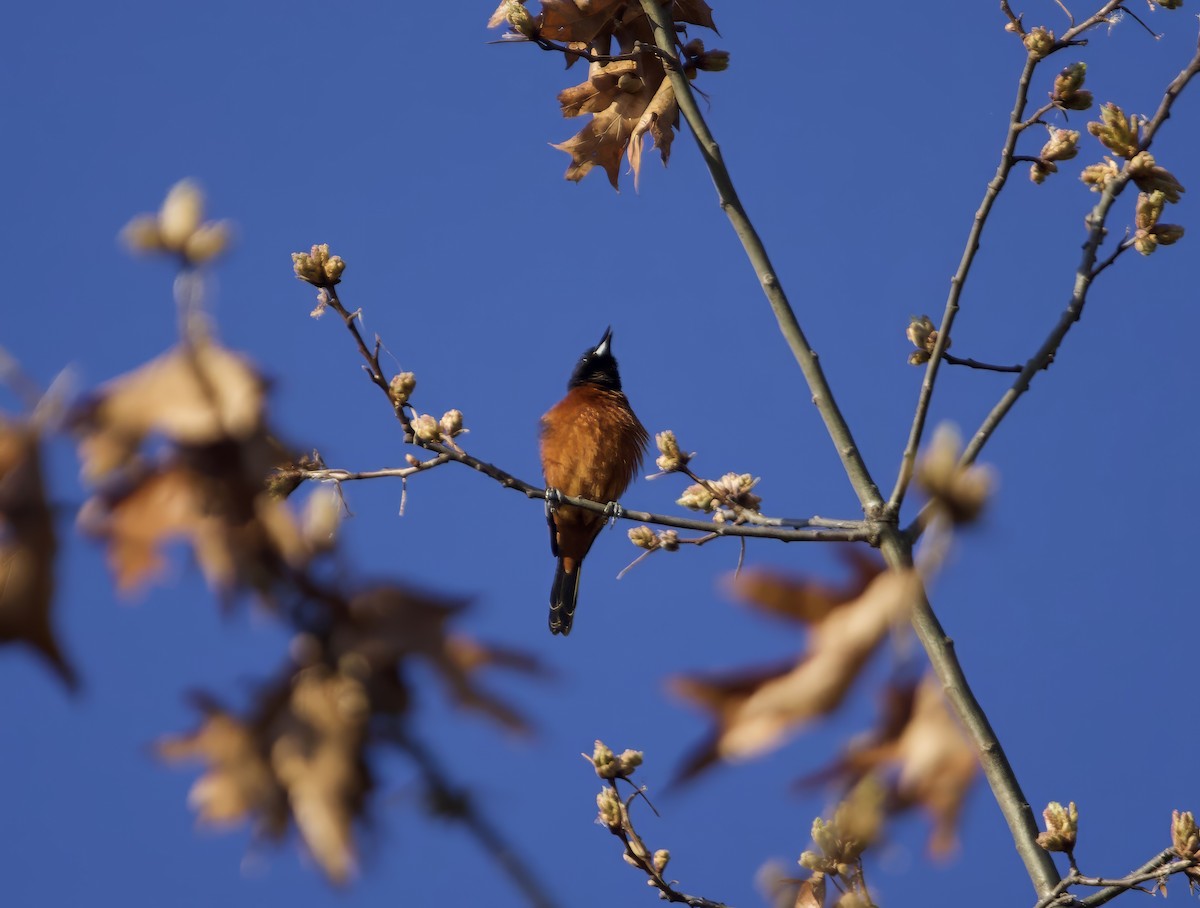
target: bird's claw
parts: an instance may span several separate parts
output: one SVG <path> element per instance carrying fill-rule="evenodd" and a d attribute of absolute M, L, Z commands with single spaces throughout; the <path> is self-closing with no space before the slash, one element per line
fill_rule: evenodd
<path fill-rule="evenodd" d="M 545 512 L 548 519 L 552 516 L 559 506 L 561 506 L 563 497 L 561 491 L 555 488 L 549 487 L 545 491 Z"/>
<path fill-rule="evenodd" d="M 623 515 L 624 511 L 618 502 L 611 501 L 606 504 L 603 515 L 609 523 L 610 528 L 616 525 L 617 520 Z"/>

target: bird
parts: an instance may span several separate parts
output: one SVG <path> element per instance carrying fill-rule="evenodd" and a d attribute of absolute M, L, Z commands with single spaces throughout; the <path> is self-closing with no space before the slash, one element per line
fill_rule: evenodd
<path fill-rule="evenodd" d="M 649 438 L 623 392 L 617 362 L 612 353 L 612 330 L 609 326 L 599 343 L 582 354 L 570 378 L 566 395 L 541 418 L 540 453 L 546 485 L 547 511 L 552 553 L 558 560 L 550 595 L 549 627 L 552 634 L 569 635 L 577 605 L 581 564 L 610 515 L 617 510 L 616 500 L 624 493 L 641 464 Z M 611 504 L 609 511 L 603 514 L 564 504 L 554 506 L 559 494 Z"/>

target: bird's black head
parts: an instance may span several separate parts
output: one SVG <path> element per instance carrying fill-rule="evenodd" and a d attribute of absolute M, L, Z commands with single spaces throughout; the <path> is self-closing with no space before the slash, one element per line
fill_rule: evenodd
<path fill-rule="evenodd" d="M 574 388 L 583 385 L 593 385 L 608 390 L 621 391 L 621 383 L 617 363 L 611 352 L 612 331 L 610 326 L 606 331 L 600 342 L 582 355 L 576 366 L 567 387 Z"/>

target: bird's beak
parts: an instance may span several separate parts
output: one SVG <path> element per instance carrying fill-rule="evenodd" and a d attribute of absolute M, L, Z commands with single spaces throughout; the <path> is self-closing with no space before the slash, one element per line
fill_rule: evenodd
<path fill-rule="evenodd" d="M 604 355 L 609 353 L 611 344 L 612 334 L 611 325 L 606 330 L 600 342 L 594 349 L 595 355 Z"/>

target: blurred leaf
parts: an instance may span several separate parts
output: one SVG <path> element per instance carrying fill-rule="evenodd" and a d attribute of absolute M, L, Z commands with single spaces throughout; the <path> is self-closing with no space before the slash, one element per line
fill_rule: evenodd
<path fill-rule="evenodd" d="M 813 718 L 828 714 L 837 708 L 874 650 L 894 626 L 903 622 L 920 587 L 920 579 L 913 571 L 891 571 L 875 575 L 857 598 L 831 607 L 813 626 L 805 652 L 797 664 L 784 670 L 749 671 L 714 679 L 696 676 L 677 677 L 670 683 L 675 692 L 712 713 L 716 726 L 711 738 L 688 761 L 680 777 L 689 777 L 719 759 L 728 761 L 757 755 L 775 747 Z M 804 605 L 816 612 L 829 603 L 814 599 Z M 785 598 L 778 587 L 771 587 L 773 601 Z M 798 591 L 806 588 L 804 583 L 795 585 Z"/>
<path fill-rule="evenodd" d="M 55 586 L 54 568 L 57 551 L 57 539 L 51 511 L 46 499 L 40 462 L 39 439 L 33 429 L 0 416 L 0 643 L 21 642 L 33 647 L 47 661 L 68 687 L 76 689 L 79 685 L 77 674 L 64 655 L 53 633 L 51 615 Z"/>

